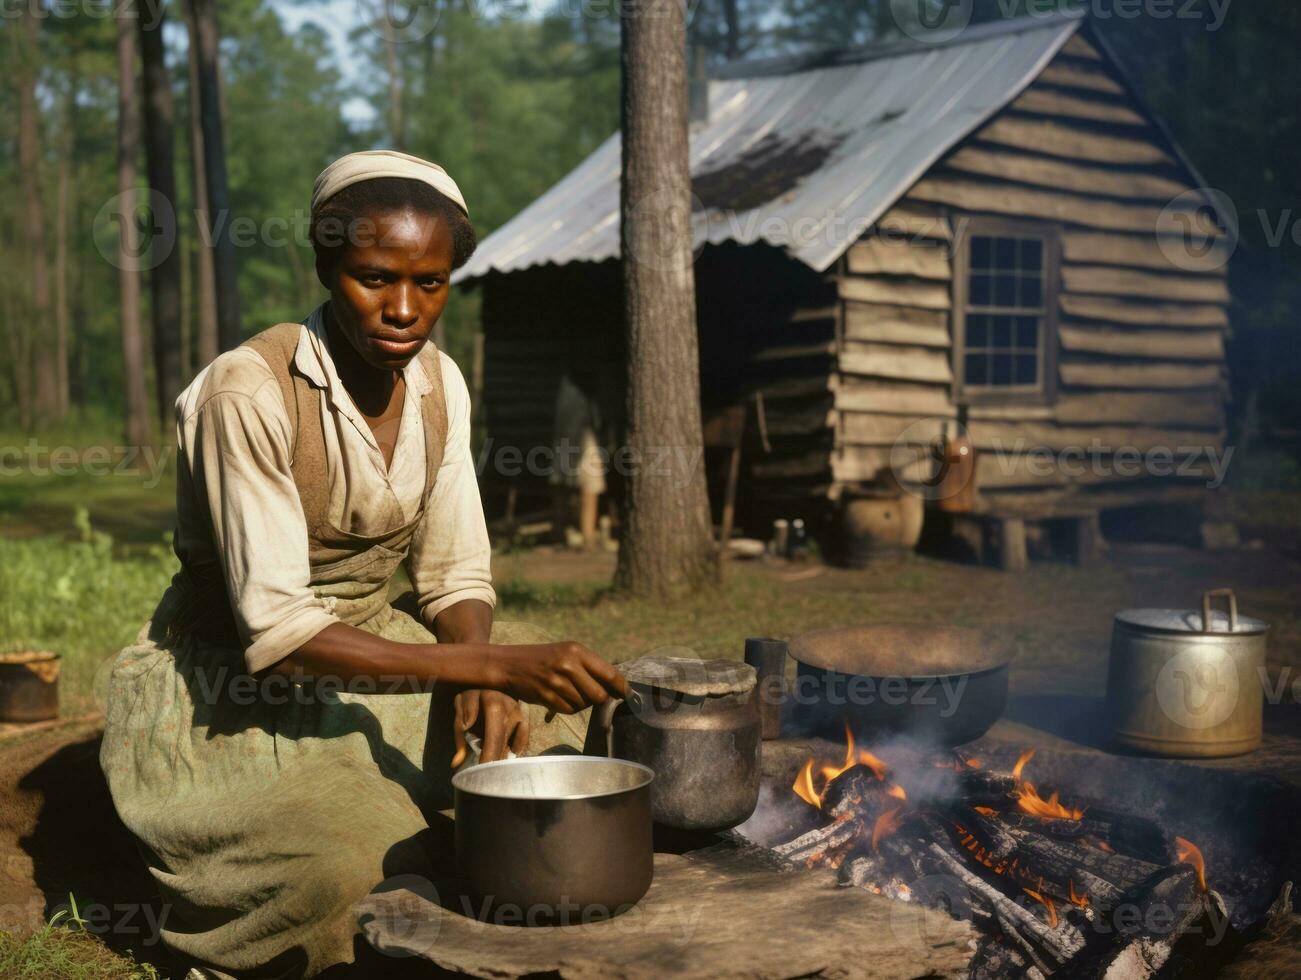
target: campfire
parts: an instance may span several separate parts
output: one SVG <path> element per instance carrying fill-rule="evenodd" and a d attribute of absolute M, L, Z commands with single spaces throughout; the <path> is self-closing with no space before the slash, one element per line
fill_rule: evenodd
<path fill-rule="evenodd" d="M 825 763 L 809 758 L 791 788 L 818 821 L 818 827 L 772 849 L 786 862 L 800 866 L 837 868 L 841 884 L 861 887 L 897 900 L 919 902 L 973 921 L 985 937 L 972 966 L 972 977 L 1045 976 L 1144 978 L 1163 970 L 1184 935 L 1210 935 L 1208 924 L 1228 918 L 1223 899 L 1209 887 L 1203 857 L 1193 841 L 1169 834 L 1147 817 L 1110 808 L 1102 801 L 1064 798 L 1058 788 L 1040 788 L 1032 781 L 1034 749 L 1025 751 L 1009 772 L 993 772 L 977 758 L 902 749 L 899 759 L 885 759 L 857 745 L 847 729 L 844 759 Z"/>

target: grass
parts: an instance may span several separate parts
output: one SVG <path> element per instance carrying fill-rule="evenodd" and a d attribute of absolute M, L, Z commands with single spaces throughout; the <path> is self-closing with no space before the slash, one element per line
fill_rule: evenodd
<path fill-rule="evenodd" d="M 107 948 L 101 940 L 85 931 L 86 922 L 78 914 L 75 900 L 69 895 L 71 911 L 60 911 L 46 925 L 25 937 L 0 930 L 0 976 L 8 980 L 137 980 L 159 980 L 160 975 L 152 965 L 138 963 L 133 957 L 120 955 Z"/>
<path fill-rule="evenodd" d="M 80 509 L 70 524 L 70 535 L 0 540 L 0 648 L 7 650 L 44 649 L 63 655 L 60 691 L 64 716 L 81 715 L 97 709 L 94 691 L 96 675 L 110 657 L 132 640 L 152 611 L 175 570 L 177 562 L 162 539 L 150 547 L 125 550 L 115 545 L 112 537 L 92 527 L 87 510 Z"/>

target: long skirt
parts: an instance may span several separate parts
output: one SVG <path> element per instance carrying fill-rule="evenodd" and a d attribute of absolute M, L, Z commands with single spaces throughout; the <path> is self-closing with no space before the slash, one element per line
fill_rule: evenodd
<path fill-rule="evenodd" d="M 449 820 L 439 815 L 451 802 L 452 691 L 393 695 L 319 684 L 295 685 L 282 676 L 252 677 L 244 670 L 242 650 L 213 645 L 189 634 L 167 640 L 165 626 L 176 604 L 170 591 L 134 643 L 119 653 L 110 674 L 101 762 L 118 813 L 136 838 L 163 899 L 163 942 L 211 976 L 311 977 L 331 964 L 352 962 L 357 923 L 351 906 L 391 876 L 416 874 L 433 880 L 450 870 Z M 560 746 L 581 747 L 586 727 L 586 715 L 544 722 L 542 710 L 529 705 L 530 755 Z M 360 628 L 398 642 L 432 643 L 436 640 L 415 618 L 388 605 Z M 537 642 L 537 631 L 515 624 L 497 624 L 493 642 Z"/>

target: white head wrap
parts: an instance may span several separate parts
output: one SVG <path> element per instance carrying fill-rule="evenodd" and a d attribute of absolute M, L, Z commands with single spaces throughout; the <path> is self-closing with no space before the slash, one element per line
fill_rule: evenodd
<path fill-rule="evenodd" d="M 441 166 L 412 155 L 390 150 L 372 150 L 351 153 L 333 162 L 320 173 L 315 182 L 311 202 L 311 209 L 314 213 L 320 205 L 343 189 L 361 181 L 387 177 L 407 178 L 423 182 L 443 194 L 457 204 L 468 217 L 468 209 L 457 185 Z"/>

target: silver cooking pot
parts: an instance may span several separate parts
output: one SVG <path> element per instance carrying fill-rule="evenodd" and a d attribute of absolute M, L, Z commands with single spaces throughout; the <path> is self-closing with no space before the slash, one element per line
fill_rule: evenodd
<path fill-rule="evenodd" d="M 642 898 L 651 884 L 653 851 L 650 787 L 655 774 L 647 767 L 623 760 L 554 755 L 503 760 L 462 769 L 452 779 L 455 797 L 455 849 L 458 878 L 466 893 L 493 923 L 508 925 L 574 924 L 605 919 L 626 911 Z"/>
<path fill-rule="evenodd" d="M 1115 615 L 1108 678 L 1107 697 L 1112 739 L 1120 747 L 1165 756 L 1210 758 L 1238 755 L 1258 749 L 1262 736 L 1263 688 L 1267 623 L 1238 615 L 1235 595 L 1229 588 L 1204 593 L 1201 610 L 1137 609 Z M 1212 612 L 1212 599 L 1227 598 L 1227 613 Z"/>

